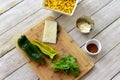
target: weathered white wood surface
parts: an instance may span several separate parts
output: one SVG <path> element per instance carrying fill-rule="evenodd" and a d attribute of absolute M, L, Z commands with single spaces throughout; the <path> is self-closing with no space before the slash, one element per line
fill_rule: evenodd
<path fill-rule="evenodd" d="M 59 15 L 57 14 L 53 16 L 53 14 L 50 12 L 50 13 L 47 13 L 48 15 L 45 15 L 44 16 L 42 15 L 42 17 L 37 18 L 41 12 L 40 10 L 35 16 L 33 14 L 34 18 L 37 18 L 37 20 L 34 20 L 34 22 L 31 25 L 30 22 L 34 19 L 30 17 L 30 18 L 28 19 L 28 21 L 26 20 L 21 25 L 18 25 L 16 26 L 17 27 L 12 29 L 10 32 L 8 31 L 8 33 L 7 33 L 6 35 L 2 35 L 2 36 L 6 36 L 6 38 L 8 38 L 9 40 L 11 40 L 11 43 L 12 45 L 9 45 L 10 43 L 8 45 L 5 46 L 10 48 L 10 47 L 14 47 L 14 42 L 15 42 L 15 39 L 18 35 L 21 34 L 21 32 L 23 32 L 26 31 L 26 29 L 28 29 L 41 21 L 41 20 L 45 19 L 46 17 L 48 17 L 49 14 L 50 16 L 57 17 Z M 13 66 L 11 66 L 12 67 L 12 70 L 7 72 L 10 73 L 13 72 L 14 70 L 16 70 L 17 67 L 16 67 L 17 65 L 13 67 Z M 17 61 L 21 61 L 21 58 L 19 57 L 19 55 L 15 54 L 16 55 L 18 56 Z M 23 28 L 20 30 L 21 26 L 27 26 Z M 10 38 L 9 35 L 7 36 L 7 34 L 11 34 L 12 37 Z M 17 51 L 15 50 L 15 53 L 17 53 Z M 11 57 L 9 55 L 7 57 Z M 13 50 L 11 52 L 13 52 L 14 53 Z M 14 62 L 11 63 L 14 64 Z M 22 64 L 20 64 L 20 67 Z M 30 21 L 29 23 L 28 21 Z M 16 59 L 16 57 L 14 57 Z M 6 53 L 9 54 L 9 53 Z M 11 32 L 12 31 L 12 33 Z M 16 31 L 18 31 L 16 32 Z M 3 58 L 4 56 L 2 58 Z M 44 10 L 43 10 L 44 11 Z M 5 38 L 4 38 L 5 39 Z M 6 56 L 6 55 L 5 55 Z M 8 62 L 9 63 L 9 62 Z M 1 66 L 2 67 L 2 66 Z M 1 72 L 1 71 L 0 72 Z"/>
<path fill-rule="evenodd" d="M 15 47 L 14 43 L 16 38 L 17 38 L 17 36 L 21 34 L 29 29 L 31 29 L 29 28 L 35 25 L 44 19 L 49 16 L 51 16 L 55 17 L 55 18 L 59 16 L 61 14 L 55 13 L 57 14 L 52 13 L 52 11 L 50 11 L 42 9 L 42 11 L 41 9 L 38 13 L 34 13 L 37 15 L 30 15 L 34 17 L 29 17 L 28 19 L 23 21 L 20 25 L 19 24 L 15 26 L 17 27 L 14 27 L 8 31 L 4 33 L 4 34 L 0 36 L 0 45 L 2 45 L 2 47 L 0 47 L 1 51 L 0 52 L 1 55 L 3 55 L 8 51 Z M 39 17 L 40 16 L 42 17 Z"/>
<path fill-rule="evenodd" d="M 118 0 L 113 0 L 113 1 L 97 12 L 93 15 L 91 17 L 95 22 L 94 28 L 93 29 L 90 34 L 85 34 L 87 35 L 83 34 L 82 34 L 75 28 L 69 33 L 78 44 L 82 46 L 88 39 L 92 38 L 98 34 L 100 32 L 107 27 L 113 22 L 120 17 L 120 13 L 119 15 L 120 11 L 120 8 L 119 10 L 120 5 L 120 1 Z M 74 36 L 72 35 L 76 35 Z"/>
<path fill-rule="evenodd" d="M 120 76 L 120 74 L 116 75 L 120 70 L 120 66 L 119 68 L 120 62 L 120 53 L 119 49 L 120 45 L 120 19 L 120 0 L 84 0 L 78 4 L 78 5 L 73 16 L 68 16 L 62 15 L 53 11 L 45 10 L 41 8 L 42 0 L 35 0 L 37 1 L 31 0 L 25 0 L 23 1 L 1 15 L 0 16 L 0 54 L 2 54 L 7 53 L 7 54 L 0 58 L 0 80 L 38 80 L 38 78 L 35 73 L 31 69 L 23 58 L 16 49 L 14 45 L 14 41 L 16 37 L 38 23 L 44 19 L 49 16 L 51 16 L 55 17 L 59 24 L 63 26 L 63 27 L 69 34 L 78 44 L 78 45 L 84 49 L 84 44 L 87 40 L 91 38 L 95 38 L 101 41 L 103 48 L 101 54 L 98 55 L 94 57 L 90 57 L 95 63 L 96 64 L 92 71 L 82 78 L 84 80 L 108 80 L 113 78 L 113 80 L 119 80 Z M 75 27 L 75 23 L 76 19 L 83 15 L 87 15 L 92 17 L 92 18 L 95 22 L 95 27 L 91 33 L 86 35 L 80 33 Z"/>
<path fill-rule="evenodd" d="M 56 20 L 60 23 L 59 24 L 63 26 L 63 27 L 66 31 L 70 31 L 72 29 L 76 26 L 76 20 L 80 17 L 85 15 L 90 16 L 97 12 L 98 11 L 112 1 L 113 0 L 84 0 L 79 4 L 78 5 L 73 16 L 72 17 L 64 15 Z M 62 21 L 63 20 L 65 21 Z"/>
<path fill-rule="evenodd" d="M 1 15 L 0 20 L 1 24 L 0 22 L 0 35 L 9 30 L 10 29 L 24 20 L 28 17 L 35 13 L 37 11 L 41 8 L 41 0 L 35 0 L 37 1 L 31 0 L 27 1 L 29 0 L 24 0 L 24 1 L 14 7 L 5 13 Z"/>
<path fill-rule="evenodd" d="M 108 52 L 109 54 L 109 51 L 113 49 L 116 45 L 120 43 L 120 34 L 119 36 L 120 32 L 120 19 L 117 20 L 107 28 L 100 33 L 95 37 L 94 38 L 98 39 L 102 44 L 102 48 L 103 48 L 101 52 L 102 53 L 94 57 L 91 57 L 92 59 L 95 63 L 100 59 L 106 55 Z M 83 49 L 84 51 L 84 47 L 83 45 Z"/>
<path fill-rule="evenodd" d="M 7 53 L 4 57 L 0 58 L 0 80 L 1 80 L 8 76 L 8 74 L 9 76 L 11 72 L 12 72 L 21 66 L 26 63 L 22 56 L 20 55 L 16 49 L 13 49 L 13 50 Z"/>
<path fill-rule="evenodd" d="M 120 63 L 120 49 L 119 51 L 120 47 L 120 44 L 114 48 L 104 57 L 95 64 L 95 68 L 85 76 L 84 76 L 83 80 L 110 80 L 113 76 L 115 74 L 119 71 L 120 71 L 120 65 L 119 67 Z"/>
<path fill-rule="evenodd" d="M 10 12 L 9 11 L 7 13 L 4 14 L 0 17 L 0 21 L 1 21 L 0 25 L 2 25 L 2 26 L 0 26 L 0 33 L 2 36 L 0 37 L 0 46 L 2 46 L 2 47 L 0 47 L 1 50 L 0 53 L 2 55 L 2 54 L 5 54 L 7 51 L 11 50 L 15 46 L 13 45 L 13 40 L 12 39 L 14 39 L 13 37 L 17 36 L 17 34 L 22 33 L 26 28 L 29 28 L 30 26 L 32 27 L 31 24 L 33 24 L 34 25 L 38 23 L 37 21 L 35 24 L 33 24 L 34 22 L 31 23 L 31 20 L 34 20 L 35 21 L 35 20 L 43 20 L 43 19 L 41 19 L 42 17 L 45 18 L 45 15 L 47 17 L 47 16 L 52 16 L 52 15 L 50 15 L 50 14 L 53 14 L 54 17 L 57 18 L 60 14 L 57 13 L 54 13 L 52 11 L 49 11 L 49 10 L 44 10 L 44 9 L 40 10 L 39 12 L 38 11 L 36 13 L 33 13 L 34 11 L 36 11 L 36 8 L 37 10 L 39 9 L 39 4 L 40 3 L 39 0 L 37 0 L 35 3 L 34 0 L 30 0 L 30 2 L 28 3 L 27 0 L 23 2 L 17 6 L 15 7 L 15 9 L 14 8 L 12 12 L 11 11 Z M 90 11 L 88 11 L 88 9 L 83 10 L 88 14 L 92 14 L 95 13 L 96 11 L 103 7 L 103 6 L 105 6 L 106 4 L 109 3 L 111 0 L 107 0 L 105 2 L 102 2 L 100 3 L 101 5 L 99 5 L 99 7 L 96 7 L 96 6 L 92 7 L 92 9 L 89 9 Z M 81 8 L 82 4 L 83 6 L 88 8 L 88 5 L 87 4 L 93 4 L 93 3 L 96 3 L 96 0 L 93 0 L 88 2 L 88 0 L 85 0 L 83 1 L 77 6 L 78 9 L 76 9 L 77 12 L 79 12 L 79 10 L 78 10 L 79 8 Z M 61 19 L 61 17 L 63 17 L 64 15 L 60 17 L 61 21 L 63 21 L 63 24 L 60 24 L 61 26 L 63 26 L 64 29 L 66 27 L 66 28 L 71 28 L 74 21 L 75 23 L 74 16 L 72 17 L 73 18 L 72 21 L 69 21 L 69 24 L 71 24 L 71 26 L 66 26 L 68 24 L 64 22 L 68 22 L 68 20 L 66 21 L 66 18 L 64 19 L 63 18 Z M 13 13 L 16 14 L 16 10 L 20 9 L 20 13 L 19 13 L 19 16 L 18 16 L 17 15 L 15 16 L 15 15 L 13 15 L 10 17 L 11 20 L 8 19 L 8 18 L 6 18 L 8 16 L 8 14 L 12 14 Z M 31 14 L 31 17 L 30 18 L 31 18 L 31 20 L 29 20 L 29 18 L 27 18 L 29 16 L 29 14 Z M 17 24 L 19 25 L 19 28 L 16 29 L 16 27 L 15 26 L 17 26 Z M 32 10 L 32 9 L 30 9 L 32 6 L 34 6 L 34 9 Z M 21 27 L 24 27 L 22 29 L 24 29 L 24 30 L 21 31 Z M 24 22 L 23 20 L 26 19 L 27 22 Z M 24 14 L 21 14 L 21 11 L 24 12 Z M 57 17 L 55 17 L 56 16 L 56 14 L 58 14 L 58 16 Z M 57 20 L 60 23 L 59 18 Z M 12 27 L 15 27 L 15 29 L 12 29 Z M 68 33 L 70 30 L 66 30 Z M 25 7 L 20 7 L 24 5 Z M 77 14 L 78 16 L 77 18 L 79 17 L 79 14 Z M 17 29 L 19 30 L 19 32 L 17 31 Z M 16 31 L 18 32 L 15 34 Z M 32 16 L 32 14 L 35 14 Z M 6 19 L 3 21 L 3 19 Z M 29 25 L 29 26 L 26 26 L 26 25 Z M 99 0 L 97 0 L 99 2 Z M 32 6 L 30 4 L 32 4 Z M 80 9 L 81 11 L 82 9 Z M 24 11 L 26 11 L 25 13 Z M 83 11 L 82 13 L 84 13 Z M 67 16 L 69 18 L 69 16 Z M 30 25 L 29 23 L 31 23 Z M 50 13 L 50 14 L 47 13 Z M 36 6 L 36 5 L 38 5 Z M 26 24 L 26 23 L 28 23 Z M 23 25 L 23 24 L 25 24 Z M 33 3 L 33 4 L 32 4 Z M 29 5 L 28 4 L 29 4 Z M 83 8 L 84 9 L 84 8 Z M 35 10 L 34 9 L 35 9 Z M 36 15 L 37 14 L 37 15 Z M 55 15 L 55 16 L 54 15 Z M 23 17 L 24 16 L 24 17 Z M 35 17 L 34 17 L 35 16 Z M 44 16 L 44 17 L 43 17 Z M 63 20 L 64 20 L 64 21 Z M 25 29 L 24 29 L 25 28 Z M 7 31 L 7 32 L 6 32 Z M 4 34 L 3 34 L 4 33 Z M 3 34 L 3 35 L 2 34 Z"/>
<path fill-rule="evenodd" d="M 15 7 L 16 8 L 12 10 L 14 11 L 6 12 L 5 15 L 1 15 L 0 20 L 1 21 L 0 26 L 1 24 L 0 28 L 1 32 L 0 30 L 1 33 L 0 36 L 1 34 L 0 39 L 0 45 L 3 47 L 0 47 L 0 55 L 2 55 L 6 53 L 8 51 L 14 47 L 14 41 L 15 37 L 16 37 L 21 33 L 25 31 L 26 29 L 31 27 L 35 25 L 41 21 L 45 18 L 49 16 L 57 17 L 61 14 L 57 13 L 55 15 L 52 11 L 46 10 L 43 9 L 39 10 L 40 9 L 39 5 L 40 1 L 38 4 L 37 1 L 31 0 L 28 2 L 27 0 L 23 2 L 22 3 Z M 20 26 L 18 28 L 13 26 L 17 25 L 15 26 L 19 26 L 18 25 Z M 11 17 L 7 16 L 10 14 L 11 14 Z M 25 7 L 20 7 L 24 5 L 25 5 Z M 16 11 L 18 11 L 17 15 L 16 12 Z M 32 14 L 36 14 L 37 15 L 32 15 Z M 34 17 L 30 17 L 28 16 L 32 16 Z M 18 24 L 22 23 L 21 25 Z M 38 11 L 37 12 L 37 13 L 34 12 Z M 25 20 L 26 18 L 27 18 L 27 20 Z M 20 9 L 19 11 L 17 10 Z M 25 12 L 24 14 L 22 13 Z M 2 20 L 5 19 L 7 20 Z M 35 1 L 36 3 L 34 3 Z M 32 7 L 31 5 L 32 3 Z M 29 17 L 29 18 L 28 18 L 26 17 Z M 22 30 L 21 28 L 22 26 Z M 36 7 L 33 7 L 34 6 Z M 33 20 L 35 21 L 32 21 Z"/>
<path fill-rule="evenodd" d="M 9 9 L 13 7 L 19 3 L 23 1 L 24 0 L 0 0 L 0 14 L 1 14 Z"/>
<path fill-rule="evenodd" d="M 38 80 L 38 78 L 35 73 L 31 70 L 30 66 L 28 64 L 22 67 L 14 73 L 8 77 L 3 80 Z"/>
<path fill-rule="evenodd" d="M 120 73 L 116 75 L 112 80 L 119 80 L 120 78 Z"/>
<path fill-rule="evenodd" d="M 106 45 L 106 46 L 103 46 L 103 50 L 102 50 L 101 54 L 95 57 L 92 57 L 93 61 L 97 64 L 96 62 L 100 63 L 98 62 L 100 62 L 99 59 L 103 57 L 105 55 L 109 53 L 113 54 L 112 53 L 116 54 L 114 53 L 116 52 L 111 52 L 112 48 L 113 50 L 114 51 L 117 51 L 119 54 L 118 50 L 120 46 L 120 45 L 118 46 L 117 45 L 120 43 L 119 38 L 120 37 L 119 33 L 120 35 L 120 31 L 117 31 L 118 30 L 116 29 L 120 29 L 120 20 L 119 18 L 116 22 L 111 25 L 101 33 L 95 37 L 97 39 L 101 41 L 102 45 Z M 118 66 L 114 71 L 116 71 L 111 73 L 114 74 L 118 71 L 119 71 L 119 66 L 118 65 L 120 65 L 119 63 L 119 59 L 118 62 L 117 61 L 115 66 Z M 107 67 L 108 69 L 104 69 L 103 71 L 107 71 L 106 74 L 107 76 L 111 71 L 109 68 L 108 68 L 109 67 L 111 68 L 113 66 L 109 65 L 111 66 L 108 65 L 108 67 Z M 114 45 L 115 46 L 117 46 L 117 47 L 118 48 L 114 50 Z M 102 73 L 99 73 L 98 76 L 94 77 L 95 78 L 96 78 Z M 104 76 L 101 76 L 102 79 L 104 79 Z M 108 78 L 110 78 L 113 76 L 108 76 Z M 95 69 L 96 71 L 96 68 L 94 68 L 93 71 L 93 73 Z M 116 32 L 112 33 L 112 31 L 116 31 Z M 107 59 L 109 59 L 109 57 L 104 58 Z M 102 67 L 106 64 L 104 64 L 100 67 Z M 92 80 L 94 78 L 89 78 Z M 114 62 L 111 62 L 112 65 Z M 84 78 L 90 77 L 86 75 L 87 77 Z M 95 73 L 94 73 L 94 74 L 98 75 Z M 31 79 L 31 78 L 32 77 L 28 78 Z M 90 73 L 89 75 L 91 76 Z M 112 41 L 111 39 L 112 37 Z M 118 39 L 116 39 L 117 37 Z M 107 43 L 107 45 L 105 44 Z M 112 44 L 113 46 L 111 46 Z M 23 73 L 25 73 L 24 71 Z M 108 80 L 110 79 L 106 79 Z M 112 34 L 109 34 L 110 33 Z M 27 70 L 27 67 L 26 68 Z M 19 78 L 19 75 L 18 76 Z"/>

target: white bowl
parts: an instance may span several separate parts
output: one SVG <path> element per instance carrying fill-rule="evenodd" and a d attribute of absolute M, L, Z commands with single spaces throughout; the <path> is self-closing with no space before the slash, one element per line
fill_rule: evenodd
<path fill-rule="evenodd" d="M 100 42 L 101 41 L 99 41 L 96 39 L 91 39 L 87 41 L 85 45 L 85 49 L 84 47 L 85 51 L 86 52 L 90 55 L 95 55 L 99 54 L 102 48 L 102 46 Z M 89 51 L 88 52 L 87 46 L 90 44 L 94 44 L 98 47 L 98 51 L 94 53 L 93 53 Z"/>
<path fill-rule="evenodd" d="M 58 10 L 53 10 L 55 9 L 45 7 L 45 0 L 43 0 L 42 8 L 43 7 L 45 9 L 51 10 L 57 12 L 67 15 L 72 16 L 73 15 L 75 10 L 77 6 L 77 4 L 79 0 L 77 0 L 76 1 L 75 5 L 71 14 L 66 13 Z M 81 1 L 83 0 L 80 0 Z"/>

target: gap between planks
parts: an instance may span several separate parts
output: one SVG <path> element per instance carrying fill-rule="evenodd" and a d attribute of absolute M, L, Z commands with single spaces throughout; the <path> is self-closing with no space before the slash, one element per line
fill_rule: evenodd
<path fill-rule="evenodd" d="M 114 47 L 114 49 L 107 54 L 104 58 L 105 59 L 101 59 L 98 63 L 97 62 L 95 68 L 81 79 L 84 80 L 111 80 L 112 77 L 116 75 L 116 73 L 118 73 L 120 69 L 119 65 L 120 65 L 119 59 L 120 61 L 120 54 L 119 56 L 120 51 L 119 50 L 120 44 L 119 42 L 118 46 Z"/>
<path fill-rule="evenodd" d="M 14 5 L 6 7 L 7 8 L 2 8 L 4 9 L 6 10 L 3 10 L 1 13 L 0 11 L 0 16 L 6 12 L 13 8 L 17 5 L 24 1 L 25 0 L 21 0 L 21 1 L 16 2 Z M 9 3 L 9 5 L 10 5 L 10 4 Z"/>
<path fill-rule="evenodd" d="M 12 27 L 5 31 L 6 32 L 0 33 L 0 35 L 1 35 L 8 31 L 17 25 L 21 23 L 28 18 L 36 13 L 40 10 L 43 8 L 41 8 L 39 9 L 27 17 L 25 18 L 21 21 L 16 24 Z M 79 6 L 80 2 L 84 1 L 83 0 L 79 0 L 78 4 Z M 63 15 L 62 13 L 60 17 Z M 21 1 L 23 2 L 25 0 Z M 19 4 L 20 4 L 20 3 L 19 2 Z M 11 7 L 11 9 L 12 9 L 12 8 Z M 59 17 L 58 16 L 58 18 L 59 18 Z"/>
<path fill-rule="evenodd" d="M 64 15 L 58 19 L 56 20 L 61 24 L 59 25 L 65 24 L 67 25 L 64 25 L 64 29 L 67 31 L 69 31 L 75 27 L 76 26 L 76 22 L 74 21 L 78 20 L 76 19 L 82 16 L 87 15 L 88 16 L 93 15 L 93 13 L 97 12 L 95 11 L 100 11 L 101 9 L 102 8 L 109 4 L 109 3 L 113 1 L 114 0 L 109 0 L 103 1 L 101 0 L 102 1 L 95 0 L 97 1 L 91 0 L 88 1 L 88 0 L 85 2 L 84 2 L 85 0 L 83 2 L 83 3 L 79 4 L 76 9 L 74 15 L 71 17 L 67 17 L 69 16 Z M 64 22 L 60 20 L 63 19 L 64 19 Z M 68 23 L 71 22 L 71 24 Z M 103 3 L 104 2 L 104 5 Z"/>
<path fill-rule="evenodd" d="M 20 21 L 19 25 L 21 23 Z M 86 1 L 85 0 L 85 2 L 86 2 Z M 83 1 L 83 3 L 84 3 L 84 2 Z M 108 2 L 107 1 L 107 3 L 108 3 Z M 81 3 L 81 5 L 82 5 L 82 4 Z M 106 5 L 106 4 L 105 3 L 105 5 Z M 61 15 L 61 17 L 62 17 L 62 16 Z M 22 20 L 22 22 L 23 22 L 23 21 Z"/>
<path fill-rule="evenodd" d="M 111 3 L 113 0 L 112 0 L 107 3 L 105 4 L 107 5 L 105 5 L 93 13 L 88 17 L 90 17 L 97 13 L 98 12 L 103 8 Z M 69 33 L 77 27 L 75 25 L 73 28 L 68 31 L 68 33 Z M 114 21 L 110 24 L 111 25 Z M 117 20 L 116 18 L 115 22 Z M 62 17 L 62 16 L 61 15 L 61 17 Z M 109 25 L 108 24 L 108 26 L 109 26 Z M 104 29 L 103 28 L 103 30 L 104 30 Z M 96 35 L 97 35 L 97 34 L 96 33 Z M 94 35 L 94 37 L 95 37 L 95 36 Z"/>
<path fill-rule="evenodd" d="M 114 75 L 110 80 L 114 80 L 116 76 L 117 77 L 120 73 L 120 71 Z"/>
<path fill-rule="evenodd" d="M 29 65 L 25 63 L 24 65 L 14 71 L 14 72 L 22 68 L 26 65 Z M 11 76 L 10 75 L 4 78 L 3 80 L 5 79 L 6 80 L 6 79 L 7 78 L 7 79 L 8 80 L 9 78 L 8 79 L 7 77 Z M 117 47 L 118 46 L 114 47 L 113 51 L 116 47 Z M 13 74 L 12 72 L 11 74 Z M 36 80 L 37 80 L 37 79 L 36 78 Z"/>
<path fill-rule="evenodd" d="M 100 11 L 92 16 L 92 17 L 95 22 L 95 26 L 93 30 L 92 30 L 90 34 L 86 34 L 86 36 L 83 35 L 85 34 L 81 34 L 76 28 L 74 29 L 70 32 L 68 33 L 74 37 L 73 38 L 79 45 L 83 45 L 83 43 L 84 43 L 89 39 L 94 37 L 100 32 L 105 29 L 106 25 L 108 28 L 108 26 L 120 17 L 120 14 L 115 14 L 120 12 L 120 9 L 118 9 L 119 5 L 118 6 L 117 2 L 113 1 L 113 5 L 112 4 L 110 4 Z M 109 11 L 111 10 L 115 10 L 113 11 L 110 13 L 110 12 L 108 14 L 108 11 Z M 114 6 L 114 8 L 112 7 L 113 6 Z M 75 36 L 72 35 L 77 35 Z M 82 39 L 83 41 L 80 40 Z M 105 10 L 109 10 L 107 11 Z M 78 41 L 79 39 L 80 41 Z M 100 18 L 102 19 L 99 19 Z"/>
<path fill-rule="evenodd" d="M 110 79 L 112 80 L 119 80 L 120 78 L 120 71 L 114 76 L 112 76 L 114 77 Z"/>
<path fill-rule="evenodd" d="M 106 55 L 112 51 L 115 47 L 117 47 L 118 43 L 116 46 L 111 49 L 106 53 Z M 22 66 L 18 68 L 19 70 Z M 95 63 L 97 63 L 96 61 Z M 119 44 L 120 44 L 120 43 L 119 42 Z M 25 62 L 25 64 L 26 64 L 26 63 Z M 24 65 L 23 64 L 23 66 L 24 66 Z M 12 73 L 11 72 L 11 74 L 12 74 Z"/>
<path fill-rule="evenodd" d="M 8 11 L 0 16 L 1 25 L 0 23 L 1 27 L 0 25 L 0 34 L 1 34 L 10 29 L 13 27 L 15 26 L 13 25 L 17 25 L 15 24 L 19 23 L 25 18 L 29 16 L 38 10 L 41 9 L 42 4 L 41 6 L 42 1 L 38 0 L 34 1 L 35 0 L 30 0 L 28 3 L 28 0 L 24 0 L 24 1 L 17 5 L 13 8 Z M 24 15 L 23 13 L 24 11 Z"/>

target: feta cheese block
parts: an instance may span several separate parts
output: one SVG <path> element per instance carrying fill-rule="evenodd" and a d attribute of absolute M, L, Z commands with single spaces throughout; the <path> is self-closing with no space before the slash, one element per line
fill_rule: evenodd
<path fill-rule="evenodd" d="M 44 29 L 42 41 L 45 42 L 52 43 L 56 43 L 57 33 L 57 22 L 56 21 L 46 20 L 45 19 L 45 24 Z"/>

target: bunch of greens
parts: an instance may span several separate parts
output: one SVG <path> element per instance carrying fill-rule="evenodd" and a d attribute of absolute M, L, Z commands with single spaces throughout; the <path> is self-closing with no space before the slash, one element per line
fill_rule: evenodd
<path fill-rule="evenodd" d="M 77 62 L 75 58 L 71 55 L 67 55 L 65 56 L 59 57 L 61 58 L 57 61 L 52 61 L 52 66 L 55 72 L 59 71 L 63 71 L 65 74 L 69 74 L 70 73 L 75 77 L 77 77 L 79 75 L 80 69 L 76 62 Z"/>

